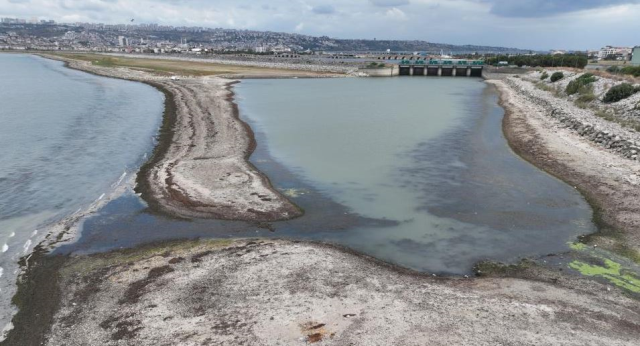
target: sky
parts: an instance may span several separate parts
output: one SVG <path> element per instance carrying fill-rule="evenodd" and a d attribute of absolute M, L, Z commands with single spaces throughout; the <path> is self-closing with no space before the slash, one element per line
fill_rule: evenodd
<path fill-rule="evenodd" d="M 539 50 L 556 49 L 578 50 L 597 49 L 605 45 L 624 46 L 640 45 L 640 0 L 335 0 L 63 0 L 0 0 L 0 17 L 51 19 L 61 22 L 94 22 L 115 24 L 128 23 L 134 18 L 134 23 L 153 23 L 180 26 L 197 26 L 278 31 L 341 38 L 426 40 L 430 42 L 500 46 Z"/>

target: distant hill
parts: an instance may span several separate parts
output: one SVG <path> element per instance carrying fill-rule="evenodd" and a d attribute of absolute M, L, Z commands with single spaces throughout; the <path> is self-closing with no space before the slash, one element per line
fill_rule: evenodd
<path fill-rule="evenodd" d="M 438 53 L 442 50 L 446 53 L 452 52 L 455 53 L 471 53 L 475 52 L 482 53 L 528 53 L 531 51 L 514 48 L 490 46 L 472 45 L 457 45 L 442 43 L 436 43 L 419 40 L 376 40 L 354 39 L 334 39 L 326 37 L 321 37 L 320 44 L 308 48 L 332 51 L 385 51 L 388 49 L 395 52 L 415 52 L 413 51 Z"/>
<path fill-rule="evenodd" d="M 137 42 L 151 44 L 170 42 L 176 44 L 184 42 L 194 45 L 225 50 L 253 50 L 257 47 L 286 47 L 299 51 L 307 50 L 337 52 L 384 52 L 389 49 L 394 52 L 421 52 L 438 53 L 442 50 L 446 53 L 494 53 L 498 54 L 513 53 L 527 53 L 531 51 L 513 48 L 473 45 L 456 45 L 441 43 L 435 43 L 419 40 L 387 40 L 343 39 L 278 32 L 195 27 L 176 27 L 151 24 L 133 25 L 111 25 L 91 23 L 57 24 L 13 24 L 1 23 L 0 34 L 13 34 L 30 42 L 34 39 L 42 43 L 52 42 L 65 43 L 72 47 L 80 45 L 92 47 L 112 47 L 118 45 L 118 37 L 125 36 L 133 43 Z"/>

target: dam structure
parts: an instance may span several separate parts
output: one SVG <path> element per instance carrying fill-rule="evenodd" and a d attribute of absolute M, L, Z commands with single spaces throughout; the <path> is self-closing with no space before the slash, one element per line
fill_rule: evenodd
<path fill-rule="evenodd" d="M 377 64 L 373 63 L 362 68 L 359 70 L 370 76 L 384 77 L 385 76 L 440 76 L 463 77 L 482 77 L 484 62 L 480 60 L 448 59 L 437 59 L 421 60 L 404 59 L 395 64 Z"/>

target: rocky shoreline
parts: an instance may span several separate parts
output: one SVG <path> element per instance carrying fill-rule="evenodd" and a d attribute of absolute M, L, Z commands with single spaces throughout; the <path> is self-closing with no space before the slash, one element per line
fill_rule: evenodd
<path fill-rule="evenodd" d="M 579 108 L 570 101 L 556 97 L 550 93 L 536 88 L 531 81 L 515 78 L 507 78 L 502 81 L 510 87 L 516 90 L 530 102 L 538 106 L 549 116 L 556 119 L 567 128 L 571 129 L 575 133 L 603 147 L 630 159 L 637 160 L 640 149 L 640 133 L 624 128 L 620 125 L 600 118 L 594 115 L 592 110 Z"/>

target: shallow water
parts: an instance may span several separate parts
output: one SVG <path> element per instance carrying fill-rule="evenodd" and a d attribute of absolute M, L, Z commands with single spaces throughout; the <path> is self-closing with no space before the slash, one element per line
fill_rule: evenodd
<path fill-rule="evenodd" d="M 86 221 L 80 242 L 58 249 L 62 252 L 89 253 L 168 239 L 206 237 L 282 237 L 327 241 L 348 246 L 391 262 L 418 270 L 443 274 L 468 274 L 479 259 L 514 261 L 523 257 L 536 257 L 567 250 L 567 243 L 580 234 L 592 232 L 591 209 L 575 190 L 517 157 L 508 147 L 501 130 L 503 111 L 498 105 L 496 91 L 478 79 L 458 78 L 410 78 L 341 79 L 245 80 L 235 88 L 242 118 L 249 122 L 256 133 L 258 147 L 250 160 L 270 178 L 276 188 L 282 191 L 305 210 L 305 216 L 294 220 L 272 223 L 269 230 L 250 223 L 208 220 L 181 221 L 153 214 L 137 196 L 130 194 L 112 202 L 97 216 Z"/>
<path fill-rule="evenodd" d="M 327 234 L 327 238 L 390 261 L 419 270 L 460 274 L 468 272 L 473 263 L 486 258 L 509 261 L 524 256 L 564 251 L 569 240 L 593 230 L 590 208 L 575 190 L 523 161 L 510 150 L 501 132 L 502 109 L 498 105 L 496 92 L 480 80 L 463 78 L 384 78 L 379 79 L 248 81 L 238 87 L 240 109 L 256 131 L 264 133 L 271 156 L 291 169 L 311 185 L 359 215 L 397 221 L 397 225 L 386 227 L 357 227 L 341 234 Z"/>
<path fill-rule="evenodd" d="M 46 234 L 46 227 L 87 206 L 114 188 L 114 184 L 130 177 L 153 147 L 153 140 L 161 121 L 164 95 L 148 85 L 95 76 L 65 68 L 62 63 L 28 55 L 0 54 L 0 153 L 0 247 L 0 328 L 6 324 L 9 313 L 8 303 L 15 281 L 16 263 L 19 257 L 29 253 Z"/>

